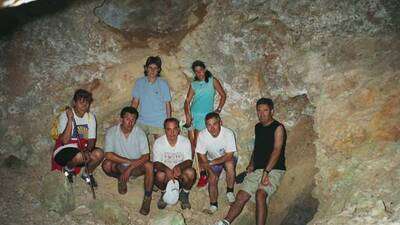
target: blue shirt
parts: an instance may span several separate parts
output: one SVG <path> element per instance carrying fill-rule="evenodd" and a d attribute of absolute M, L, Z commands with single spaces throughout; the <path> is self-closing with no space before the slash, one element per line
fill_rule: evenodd
<path fill-rule="evenodd" d="M 148 80 L 145 76 L 138 79 L 135 84 L 132 91 L 132 97 L 139 100 L 139 115 L 138 122 L 143 124 L 163 128 L 163 123 L 167 116 L 166 113 L 166 103 L 171 101 L 171 96 L 169 87 L 167 81 L 158 77 L 155 82 L 151 83 Z"/>

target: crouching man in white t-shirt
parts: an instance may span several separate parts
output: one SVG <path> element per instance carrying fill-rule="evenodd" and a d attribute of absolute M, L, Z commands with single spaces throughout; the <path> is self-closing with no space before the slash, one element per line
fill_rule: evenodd
<path fill-rule="evenodd" d="M 128 106 L 122 109 L 120 116 L 120 124 L 112 127 L 107 130 L 105 138 L 105 159 L 102 165 L 103 171 L 108 175 L 118 179 L 118 192 L 124 195 L 127 191 L 127 182 L 131 176 L 136 177 L 144 175 L 144 184 L 145 188 L 144 192 L 144 196 L 141 208 L 139 212 L 144 215 L 149 214 L 151 200 L 153 181 L 153 165 L 149 160 L 150 158 L 147 137 L 140 127 L 135 125 L 138 117 L 138 111 L 133 107 Z"/>
<path fill-rule="evenodd" d="M 218 113 L 212 112 L 205 116 L 206 129 L 205 129 L 199 133 L 196 149 L 202 168 L 205 168 L 208 176 L 209 185 L 208 188 L 210 200 L 210 205 L 208 209 L 204 210 L 204 212 L 211 214 L 215 213 L 218 208 L 218 184 L 219 176 L 224 168 L 226 173 L 227 192 L 226 196 L 229 203 L 233 203 L 235 200 L 234 190 L 235 174 L 235 169 L 237 161 L 235 154 L 237 152 L 234 134 L 230 129 L 223 127 L 221 119 Z"/>
<path fill-rule="evenodd" d="M 154 141 L 153 152 L 153 161 L 155 172 L 155 183 L 162 193 L 157 205 L 159 209 L 163 209 L 168 205 L 163 199 L 163 197 L 167 183 L 172 179 L 179 181 L 180 186 L 182 189 L 179 194 L 179 201 L 180 199 L 182 209 L 191 208 L 189 200 L 189 192 L 193 185 L 196 179 L 196 172 L 192 166 L 192 159 L 191 144 L 189 139 L 179 134 L 180 133 L 179 122 L 176 118 L 169 118 L 164 121 L 165 134 Z"/>

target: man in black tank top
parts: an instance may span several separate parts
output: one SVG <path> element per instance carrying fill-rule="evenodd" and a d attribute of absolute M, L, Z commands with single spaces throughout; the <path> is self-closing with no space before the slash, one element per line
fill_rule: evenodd
<path fill-rule="evenodd" d="M 247 170 L 247 175 L 242 185 L 241 190 L 237 193 L 235 202 L 231 206 L 227 215 L 223 220 L 218 221 L 215 225 L 229 225 L 241 212 L 246 203 L 250 200 L 252 196 L 255 198 L 256 206 L 256 225 L 265 225 L 267 214 L 267 204 L 270 198 L 277 188 L 286 170 L 285 159 L 286 132 L 284 126 L 273 118 L 274 109 L 273 100 L 266 98 L 262 98 L 257 101 L 256 107 L 259 120 L 255 127 L 255 145 Z"/>

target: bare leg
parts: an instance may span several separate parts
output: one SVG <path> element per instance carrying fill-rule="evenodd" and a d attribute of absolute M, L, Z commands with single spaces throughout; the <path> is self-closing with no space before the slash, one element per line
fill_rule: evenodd
<path fill-rule="evenodd" d="M 235 165 L 233 160 L 229 161 L 226 161 L 224 167 L 225 165 L 226 175 L 226 180 L 227 186 L 228 188 L 232 188 L 234 187 L 235 179 Z"/>
<path fill-rule="evenodd" d="M 168 183 L 167 177 L 165 172 L 159 171 L 158 171 L 155 176 L 155 178 L 154 182 L 157 186 L 159 188 L 163 191 L 166 189 L 167 181 Z"/>
<path fill-rule="evenodd" d="M 256 193 L 256 224 L 259 225 L 265 225 L 267 213 L 267 210 L 266 199 L 268 195 L 267 194 L 264 190 L 259 189 Z"/>
<path fill-rule="evenodd" d="M 97 148 L 95 148 L 90 154 L 88 165 L 88 172 L 91 173 L 93 172 L 102 161 L 104 157 L 104 153 L 101 149 Z"/>
<path fill-rule="evenodd" d="M 180 182 L 181 182 L 184 189 L 186 190 L 190 190 L 192 187 L 196 179 L 196 171 L 192 168 L 188 168 L 184 170 L 181 177 L 180 178 Z"/>
<path fill-rule="evenodd" d="M 217 202 L 218 196 L 218 186 L 219 174 L 215 174 L 214 172 L 210 172 L 208 173 L 208 177 L 209 183 L 208 188 L 210 200 L 211 204 L 213 202 Z"/>
<path fill-rule="evenodd" d="M 242 190 L 241 190 L 237 193 L 235 202 L 232 204 L 225 219 L 231 223 L 232 223 L 235 218 L 240 215 L 246 203 L 247 203 L 251 196 L 250 194 Z"/>
<path fill-rule="evenodd" d="M 150 162 L 146 162 L 143 166 L 145 177 L 144 176 L 144 181 L 145 191 L 150 192 L 152 191 L 153 184 L 154 180 L 153 169 L 153 164 Z"/>

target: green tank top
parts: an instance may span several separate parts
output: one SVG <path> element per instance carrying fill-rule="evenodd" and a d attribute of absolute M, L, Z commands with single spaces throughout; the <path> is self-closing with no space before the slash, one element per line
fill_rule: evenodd
<path fill-rule="evenodd" d="M 193 81 L 191 84 L 192 88 L 194 92 L 194 95 L 191 106 L 191 111 L 194 113 L 207 113 L 213 111 L 214 105 L 214 99 L 215 91 L 213 83 L 213 79 L 214 78 L 210 77 L 208 82 L 202 81 Z"/>

